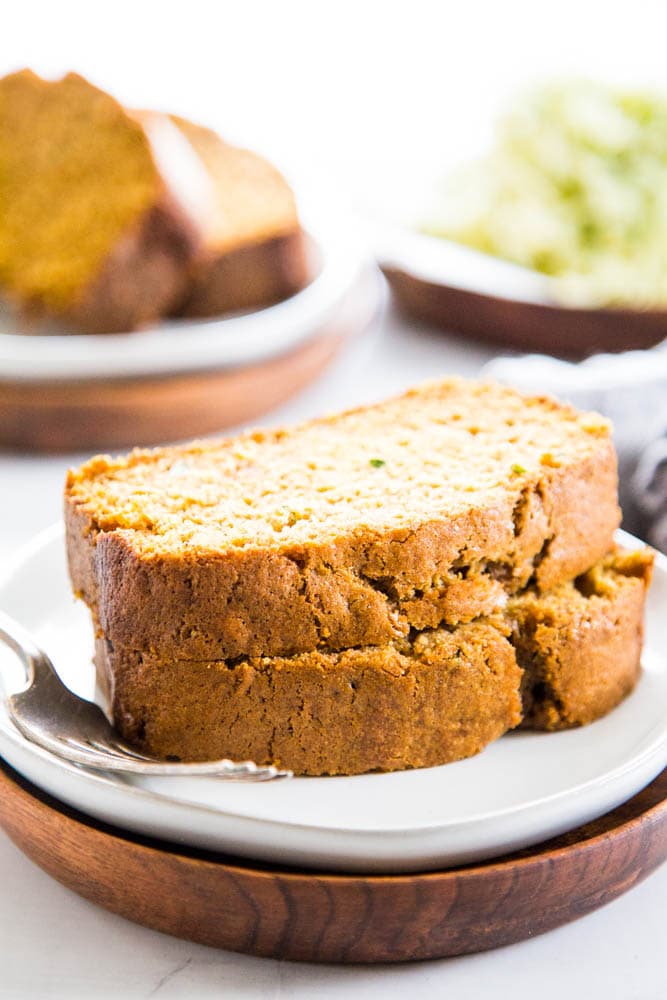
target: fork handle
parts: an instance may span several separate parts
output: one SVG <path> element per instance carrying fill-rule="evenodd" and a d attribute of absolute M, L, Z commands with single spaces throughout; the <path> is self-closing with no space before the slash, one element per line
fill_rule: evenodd
<path fill-rule="evenodd" d="M 105 748 L 98 752 L 94 747 L 65 745 L 60 741 L 55 741 L 53 745 L 46 748 L 63 758 L 96 770 L 107 772 L 116 772 L 155 777 L 176 776 L 206 776 L 222 778 L 232 782 L 245 783 L 257 783 L 293 777 L 293 773 L 288 770 L 282 770 L 272 765 L 257 765 L 252 762 L 236 762 L 226 759 L 201 762 L 175 762 L 117 754 Z"/>

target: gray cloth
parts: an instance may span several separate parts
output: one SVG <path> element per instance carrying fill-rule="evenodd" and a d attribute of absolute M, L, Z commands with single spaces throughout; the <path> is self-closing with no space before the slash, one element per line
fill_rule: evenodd
<path fill-rule="evenodd" d="M 642 452 L 633 477 L 634 492 L 638 509 L 644 520 L 644 536 L 650 543 L 663 552 L 667 552 L 667 428 L 662 436 L 654 441 Z"/>
<path fill-rule="evenodd" d="M 595 410 L 610 418 L 614 426 L 614 438 L 619 457 L 619 489 L 625 528 L 659 548 L 667 552 L 667 341 L 652 350 L 612 355 L 598 355 L 578 364 L 561 361 L 548 356 L 534 355 L 497 358 L 484 367 L 483 374 L 530 393 L 547 392 L 580 408 Z"/>

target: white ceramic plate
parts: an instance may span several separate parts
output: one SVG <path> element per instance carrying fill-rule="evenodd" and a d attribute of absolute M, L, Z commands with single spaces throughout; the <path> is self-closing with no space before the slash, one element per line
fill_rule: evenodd
<path fill-rule="evenodd" d="M 386 225 L 377 227 L 375 241 L 376 255 L 382 267 L 399 269 L 423 281 L 438 285 L 442 284 L 474 293 L 538 305 L 554 304 L 549 279 L 539 273 L 448 240 L 434 237 L 406 227 Z"/>
<path fill-rule="evenodd" d="M 32 381 L 85 378 L 103 378 L 200 371 L 256 363 L 289 351 L 304 341 L 326 321 L 372 261 L 363 238 L 346 214 L 330 210 L 326 211 L 305 196 L 299 200 L 302 224 L 310 237 L 316 273 L 309 285 L 283 302 L 263 309 L 218 319 L 166 321 L 152 328 L 131 333 L 96 335 L 56 334 L 33 335 L 17 332 L 15 319 L 10 312 L 0 310 L 0 370 L 4 379 Z"/>
<path fill-rule="evenodd" d="M 667 765 L 667 559 L 659 556 L 648 606 L 647 635 L 642 677 L 634 693 L 609 716 L 585 728 L 556 734 L 519 733 L 505 736 L 475 758 L 441 767 L 397 773 L 333 778 L 298 778 L 285 782 L 240 786 L 204 778 L 133 779 L 99 775 L 61 762 L 23 739 L 0 708 L 0 753 L 20 773 L 47 792 L 87 814 L 126 829 L 171 841 L 274 862 L 352 871 L 403 871 L 433 869 L 490 857 L 549 838 L 604 813 L 639 791 Z M 24 552 L 0 584 L 0 606 L 27 627 L 51 655 L 64 680 L 79 693 L 92 697 L 95 681 L 90 663 L 92 633 L 87 611 L 71 597 L 65 566 L 62 531 L 59 527 L 40 536 Z M 0 672 L 10 688 L 19 689 L 21 677 L 16 660 L 5 650 L 0 655 Z M 631 547 L 641 544 L 622 534 L 623 543 Z"/>

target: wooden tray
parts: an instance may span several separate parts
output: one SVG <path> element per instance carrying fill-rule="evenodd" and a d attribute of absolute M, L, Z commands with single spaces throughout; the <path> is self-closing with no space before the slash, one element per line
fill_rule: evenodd
<path fill-rule="evenodd" d="M 378 307 L 378 280 L 376 271 L 366 268 L 333 311 L 326 315 L 304 343 L 285 354 L 252 365 L 159 376 L 44 381 L 3 379 L 0 372 L 0 447 L 47 452 L 106 450 L 139 445 L 150 445 L 207 434 L 250 421 L 287 399 L 319 375 L 349 337 L 365 328 Z"/>
<path fill-rule="evenodd" d="M 650 348 L 667 337 L 667 312 L 655 310 L 605 309 L 572 308 L 504 299 L 429 281 L 396 267 L 384 266 L 383 271 L 400 306 L 407 314 L 445 329 L 500 344 L 505 348 L 516 348 L 575 359 L 584 358 L 598 352 L 617 352 Z"/>
<path fill-rule="evenodd" d="M 320 962 L 379 962 L 424 959 L 480 951 L 506 945 L 557 927 L 604 905 L 642 880 L 667 858 L 667 768 L 653 783 L 627 803 L 607 815 L 555 840 L 495 861 L 440 872 L 383 876 L 349 876 L 261 865 L 137 837 L 93 821 L 49 797 L 0 762 L 0 825 L 29 858 L 67 887 L 119 915 L 166 933 L 211 946 L 274 958 Z"/>

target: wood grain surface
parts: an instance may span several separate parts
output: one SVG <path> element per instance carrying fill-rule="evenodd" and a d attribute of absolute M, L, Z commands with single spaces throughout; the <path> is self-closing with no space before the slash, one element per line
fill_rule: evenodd
<path fill-rule="evenodd" d="M 500 344 L 505 347 L 550 354 L 566 358 L 579 359 L 598 352 L 615 352 L 650 348 L 667 337 L 667 311 L 616 309 L 586 309 L 534 304 L 489 296 L 426 281 L 398 268 L 385 267 L 384 273 L 400 306 L 407 314 L 445 329 Z"/>
<path fill-rule="evenodd" d="M 155 444 L 207 434 L 250 421 L 284 401 L 319 375 L 349 337 L 364 329 L 378 306 L 378 274 L 370 270 L 364 272 L 331 314 L 326 316 L 303 344 L 284 354 L 250 366 L 160 376 L 78 380 L 32 381 L 0 379 L 0 447 L 45 452 L 113 449 Z"/>
<path fill-rule="evenodd" d="M 626 804 L 603 817 L 557 839 L 495 861 L 440 872 L 382 876 L 342 875 L 274 867 L 178 847 L 135 836 L 93 821 L 60 804 L 2 765 L 0 769 L 0 825 L 29 858 L 68 888 L 119 915 L 163 932 L 215 947 L 283 959 L 338 963 L 403 961 L 448 956 L 494 948 L 537 935 L 589 913 L 633 887 L 667 858 L 667 770 Z"/>

